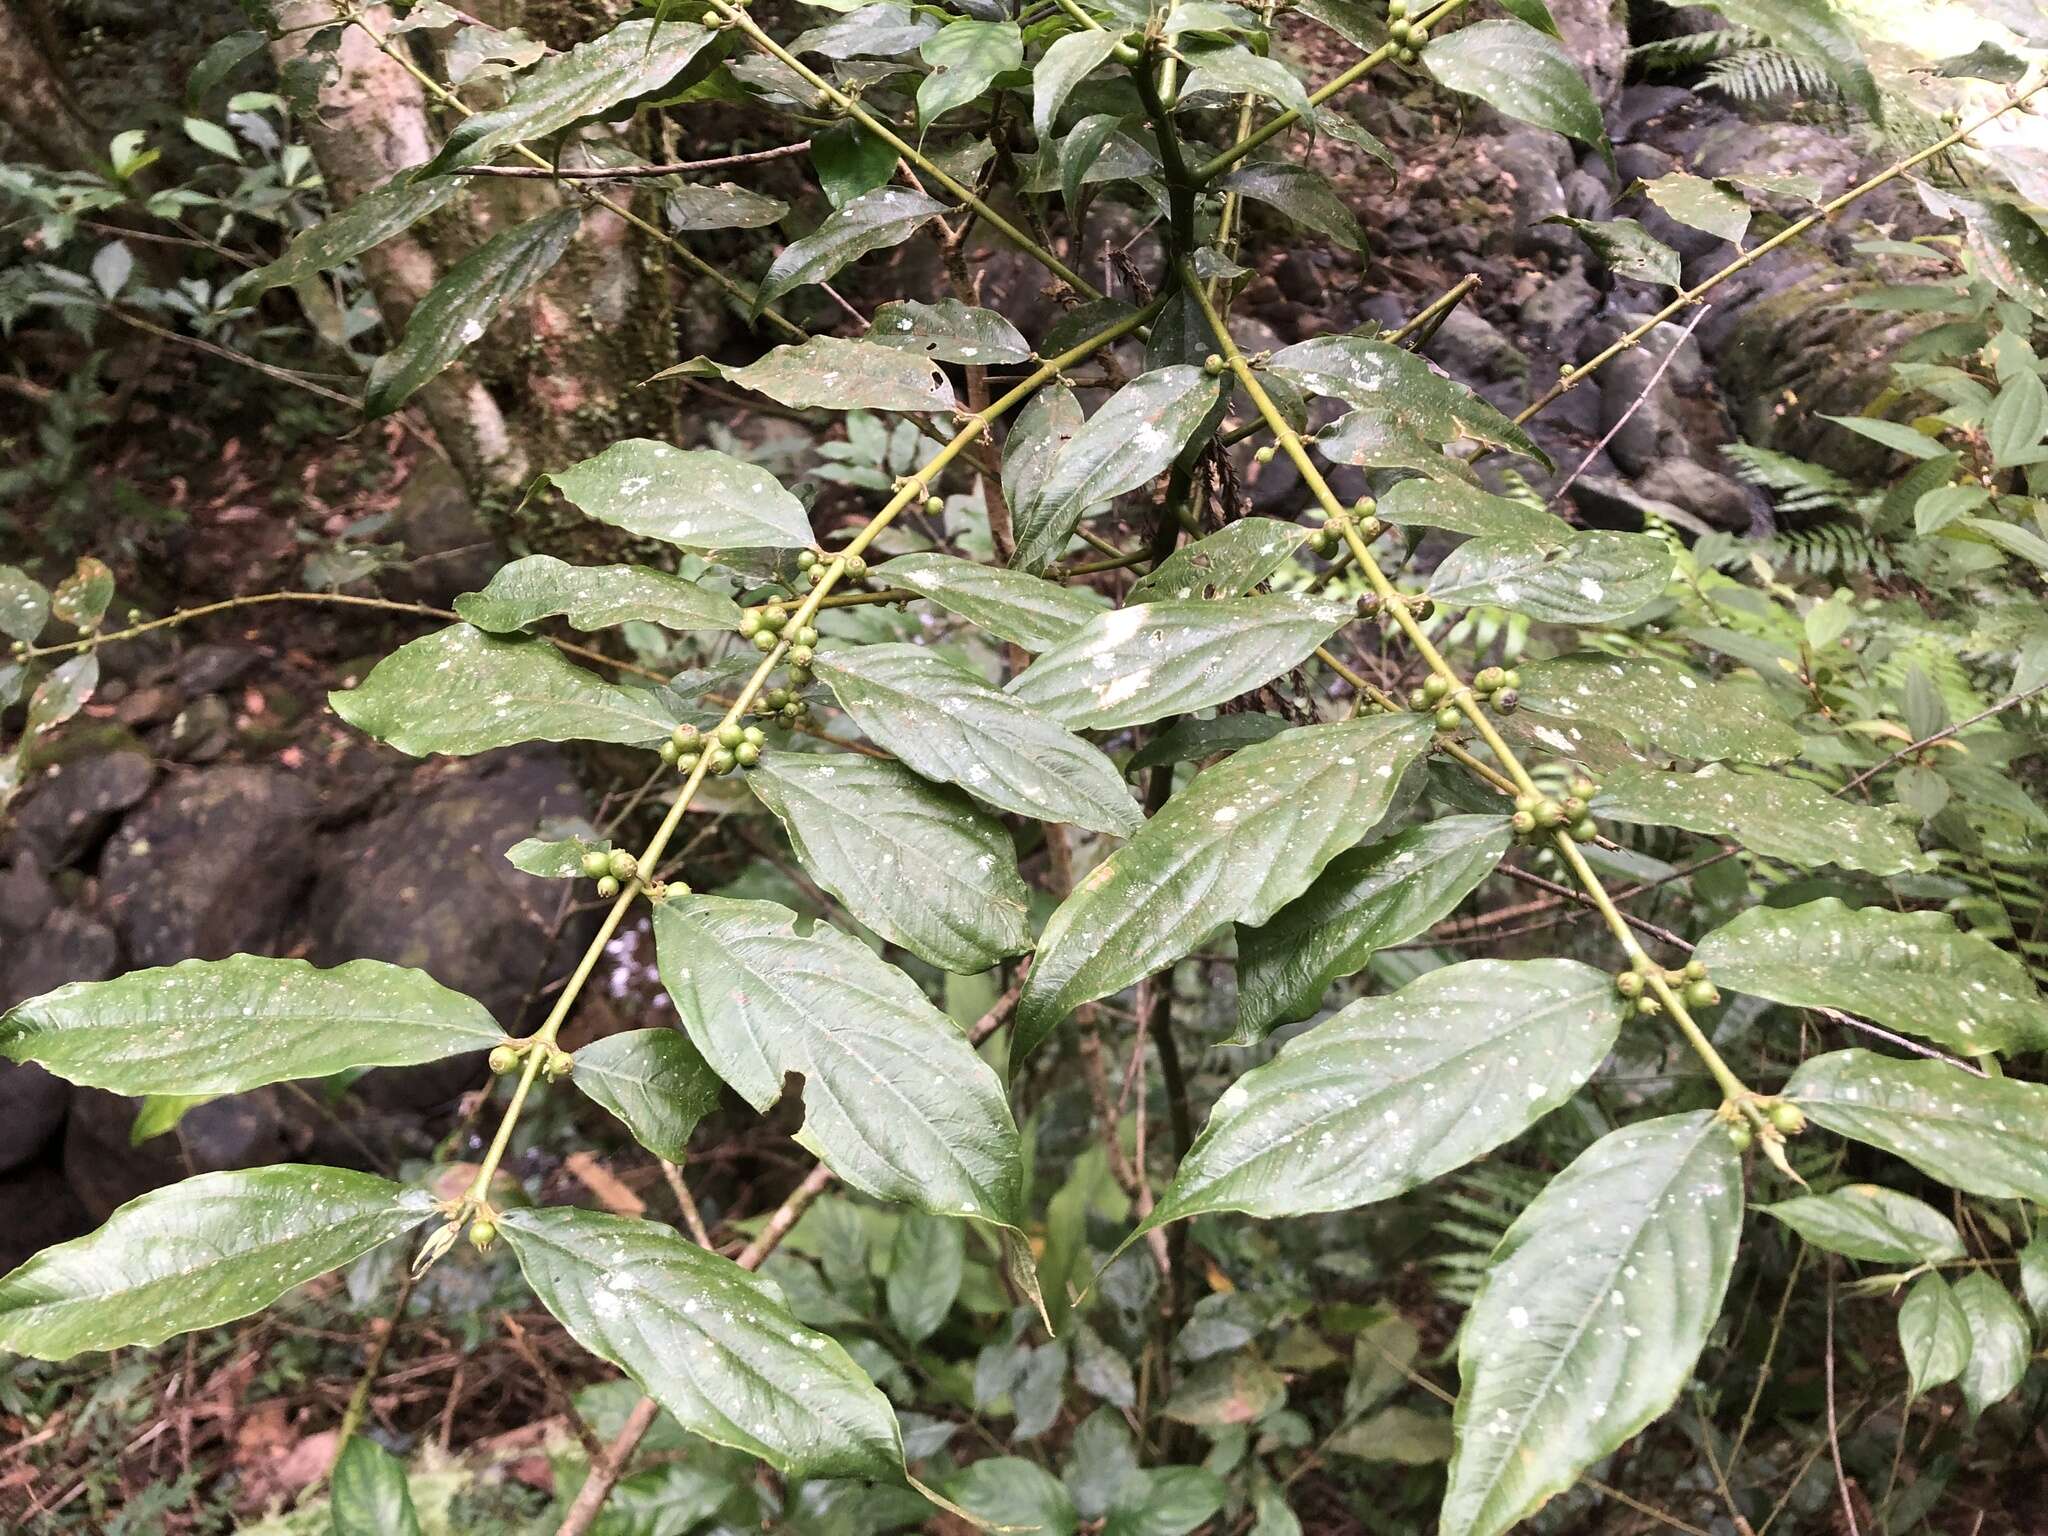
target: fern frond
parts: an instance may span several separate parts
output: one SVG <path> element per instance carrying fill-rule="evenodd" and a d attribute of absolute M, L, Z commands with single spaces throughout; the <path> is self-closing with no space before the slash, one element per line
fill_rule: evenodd
<path fill-rule="evenodd" d="M 1741 49 L 1755 47 L 1762 41 L 1761 36 L 1739 27 L 1724 27 L 1656 41 L 1630 48 L 1627 56 L 1630 63 L 1638 65 L 1650 74 L 1671 74 L 1701 67 Z"/>
<path fill-rule="evenodd" d="M 1839 89 L 1817 66 L 1795 55 L 1771 46 L 1744 48 L 1711 62 L 1696 90 L 1716 90 L 1734 100 L 1750 103 L 1762 103 L 1794 97 L 1829 103 L 1840 101 Z"/>
<path fill-rule="evenodd" d="M 1793 513 L 1827 510 L 1851 511 L 1857 491 L 1848 481 L 1826 467 L 1780 452 L 1743 443 L 1733 443 L 1721 449 L 1739 479 L 1775 494 L 1780 510 Z"/>

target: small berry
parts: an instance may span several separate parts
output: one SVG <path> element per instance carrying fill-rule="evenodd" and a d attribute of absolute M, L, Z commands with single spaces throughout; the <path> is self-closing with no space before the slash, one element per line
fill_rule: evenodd
<path fill-rule="evenodd" d="M 750 741 L 742 743 L 732 751 L 736 762 L 742 767 L 751 767 L 759 762 L 761 755 L 761 746 Z"/>
<path fill-rule="evenodd" d="M 737 764 L 737 760 L 733 750 L 721 746 L 712 750 L 708 758 L 709 772 L 714 775 L 721 776 L 731 773 Z"/>
<path fill-rule="evenodd" d="M 608 859 L 608 872 L 621 881 L 632 878 L 638 871 L 638 860 L 633 854 L 623 849 L 618 849 L 611 852 Z"/>
<path fill-rule="evenodd" d="M 1274 456 L 1274 448 L 1271 444 L 1259 447 L 1254 454 L 1254 459 L 1257 464 L 1262 465 L 1270 463 Z"/>
<path fill-rule="evenodd" d="M 1516 689 L 1511 686 L 1495 692 L 1492 700 L 1493 706 L 1499 713 L 1508 714 L 1515 712 L 1519 704 L 1519 695 Z"/>
<path fill-rule="evenodd" d="M 1405 18 L 1408 8 L 1406 0 L 1389 0 L 1387 12 L 1390 22 Z"/>
<path fill-rule="evenodd" d="M 928 514 L 936 516 L 944 511 L 944 499 L 936 494 L 926 498 L 925 509 Z"/>
<path fill-rule="evenodd" d="M 819 639 L 819 633 L 814 627 L 807 625 L 796 630 L 792 637 L 793 645 L 808 647 L 815 647 Z"/>
<path fill-rule="evenodd" d="M 1625 998 L 1634 998 L 1642 995 L 1645 984 L 1643 976 L 1634 970 L 1627 970 L 1615 974 L 1615 986 L 1618 993 Z"/>
<path fill-rule="evenodd" d="M 1511 667 L 1505 671 L 1505 683 L 1508 688 L 1519 689 L 1521 679 L 1517 670 Z"/>
<path fill-rule="evenodd" d="M 1332 552 L 1333 542 L 1329 535 L 1321 530 L 1317 530 L 1309 535 L 1305 544 L 1311 552 L 1319 556 L 1327 556 Z"/>
<path fill-rule="evenodd" d="M 778 642 L 777 637 L 773 631 L 764 628 L 757 631 L 752 637 L 755 647 L 764 653 L 772 651 Z"/>
<path fill-rule="evenodd" d="M 1408 708 L 1412 711 L 1421 712 L 1429 708 L 1433 701 L 1426 695 L 1422 689 L 1418 688 L 1410 691 L 1407 698 Z"/>
<path fill-rule="evenodd" d="M 557 1049 L 551 1049 L 544 1062 L 541 1073 L 550 1082 L 558 1081 L 571 1075 L 573 1071 L 573 1057 L 567 1052 Z"/>
<path fill-rule="evenodd" d="M 680 750 L 672 740 L 663 741 L 658 750 L 658 754 L 664 763 L 672 765 L 680 758 Z"/>
<path fill-rule="evenodd" d="M 748 726 L 742 730 L 742 744 L 751 743 L 758 746 L 766 743 L 766 734 L 760 727 Z"/>
<path fill-rule="evenodd" d="M 1738 1153 L 1747 1152 L 1754 1142 L 1754 1131 L 1746 1121 L 1739 1120 L 1730 1124 L 1728 1128 L 1728 1136 L 1731 1144 Z"/>
<path fill-rule="evenodd" d="M 1589 801 L 1599 793 L 1599 784 L 1584 775 L 1575 775 L 1570 781 L 1568 788 L 1571 795 L 1585 801 Z"/>
<path fill-rule="evenodd" d="M 591 878 L 598 878 L 609 872 L 609 855 L 607 851 L 593 850 L 583 854 L 580 862 L 584 873 Z"/>
<path fill-rule="evenodd" d="M 1435 716 L 1435 726 L 1438 731 L 1447 732 L 1457 730 L 1463 719 L 1461 711 L 1454 706 L 1446 705 L 1437 710 Z"/>
<path fill-rule="evenodd" d="M 778 632 L 784 628 L 789 618 L 789 611 L 780 606 L 769 606 L 760 611 L 761 622 L 764 627 Z"/>
<path fill-rule="evenodd" d="M 1224 360 L 1219 354 L 1211 353 L 1205 357 L 1203 365 L 1205 373 L 1211 376 L 1219 375 L 1224 369 Z"/>
<path fill-rule="evenodd" d="M 620 887 L 620 882 L 609 874 L 597 881 L 596 888 L 597 895 L 603 899 L 611 899 L 618 894 Z"/>
<path fill-rule="evenodd" d="M 1784 1100 L 1778 1100 L 1770 1105 L 1768 1112 L 1772 1124 L 1780 1133 L 1788 1136 L 1799 1134 L 1806 1129 L 1807 1118 L 1797 1104 Z"/>
<path fill-rule="evenodd" d="M 471 1244 L 477 1251 L 482 1252 L 491 1247 L 498 1236 L 496 1225 L 489 1218 L 478 1217 L 471 1224 L 468 1230 L 468 1238 Z"/>
<path fill-rule="evenodd" d="M 814 651 L 810 645 L 793 645 L 787 654 L 788 660 L 792 668 L 808 667 L 814 658 Z"/>
<path fill-rule="evenodd" d="M 1696 959 L 1691 959 L 1686 962 L 1682 969 L 1681 975 L 1688 981 L 1705 979 L 1708 973 L 1704 963 Z"/>
<path fill-rule="evenodd" d="M 504 1075 L 518 1069 L 520 1052 L 510 1043 L 494 1046 L 488 1056 L 489 1071 L 497 1075 Z"/>
<path fill-rule="evenodd" d="M 806 707 L 801 701 L 792 700 L 782 705 L 779 712 L 783 718 L 793 721 L 799 719 L 807 712 Z"/>
<path fill-rule="evenodd" d="M 1416 24 L 1411 28 L 1408 40 L 1408 45 L 1411 55 L 1425 46 L 1429 40 L 1429 34 L 1426 25 Z"/>
<path fill-rule="evenodd" d="M 1578 842 L 1592 842 L 1598 837 L 1598 826 L 1594 819 L 1589 816 L 1583 816 L 1571 823 L 1568 830 L 1571 837 Z"/>
<path fill-rule="evenodd" d="M 1511 826 L 1516 835 L 1526 837 L 1536 832 L 1536 824 L 1533 814 L 1527 811 L 1516 811 L 1511 818 Z"/>
<path fill-rule="evenodd" d="M 814 565 L 805 571 L 806 580 L 808 585 L 817 586 L 824 580 L 828 569 L 821 565 Z"/>
<path fill-rule="evenodd" d="M 810 549 L 806 549 L 799 552 L 795 563 L 800 570 L 808 570 L 817 565 L 819 557 L 816 551 Z"/>
<path fill-rule="evenodd" d="M 1656 1015 L 1661 1009 L 1661 1005 L 1655 997 L 1646 994 L 1636 999 L 1636 1011 L 1639 1016 L 1648 1017 Z"/>
<path fill-rule="evenodd" d="M 1700 1008 L 1708 1008 L 1718 1005 L 1722 999 L 1718 990 L 1710 980 L 1702 979 L 1688 982 L 1684 990 L 1684 998 L 1689 1007 Z"/>
<path fill-rule="evenodd" d="M 1357 602 L 1357 610 L 1360 617 L 1369 619 L 1377 616 L 1382 608 L 1382 599 L 1376 593 L 1367 593 L 1360 596 Z"/>
<path fill-rule="evenodd" d="M 687 775 L 695 770 L 699 762 L 701 754 L 696 752 L 691 752 L 680 755 L 675 765 L 680 774 Z"/>
<path fill-rule="evenodd" d="M 680 748 L 687 749 L 692 748 L 699 733 L 698 727 L 690 723 L 681 723 L 676 726 L 671 734 L 672 741 Z"/>
<path fill-rule="evenodd" d="M 1421 690 L 1425 698 L 1432 704 L 1442 699 L 1449 693 L 1451 685 L 1447 679 L 1439 675 L 1432 674 L 1421 684 Z"/>
<path fill-rule="evenodd" d="M 1411 616 L 1418 621 L 1427 621 L 1433 617 L 1435 610 L 1434 600 L 1425 596 L 1411 599 L 1409 605 Z"/>
<path fill-rule="evenodd" d="M 716 738 L 719 746 L 727 748 L 737 747 L 745 738 L 743 728 L 736 723 L 728 722 L 720 726 L 716 734 Z"/>
<path fill-rule="evenodd" d="M 1490 666 L 1480 670 L 1473 679 L 1473 686 L 1477 692 L 1489 694 L 1494 692 L 1505 685 L 1505 672 L 1497 666 Z"/>
<path fill-rule="evenodd" d="M 864 559 L 858 555 L 847 555 L 845 559 L 846 574 L 850 579 L 859 580 L 867 574 L 867 565 Z"/>
<path fill-rule="evenodd" d="M 1546 829 L 1551 829 L 1562 825 L 1567 818 L 1563 807 L 1557 802 L 1546 797 L 1536 807 L 1534 815 L 1538 825 Z"/>
<path fill-rule="evenodd" d="M 1567 819 L 1575 821 L 1584 816 L 1587 810 L 1586 801 L 1574 795 L 1566 797 L 1561 803 L 1561 807 Z"/>

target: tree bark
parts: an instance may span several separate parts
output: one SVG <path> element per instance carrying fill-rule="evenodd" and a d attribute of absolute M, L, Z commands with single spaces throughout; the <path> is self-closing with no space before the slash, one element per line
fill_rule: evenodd
<path fill-rule="evenodd" d="M 54 167 L 83 168 L 91 166 L 104 152 L 80 115 L 44 47 L 42 30 L 22 0 L 0 0 L 0 118 L 43 162 Z"/>

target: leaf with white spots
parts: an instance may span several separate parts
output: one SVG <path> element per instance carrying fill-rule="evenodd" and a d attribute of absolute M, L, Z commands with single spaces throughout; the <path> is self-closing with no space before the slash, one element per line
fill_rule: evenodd
<path fill-rule="evenodd" d="M 1706 937 L 1695 953 L 1718 984 L 1795 1007 L 1832 1007 L 1967 1054 L 2036 1050 L 2048 1045 L 2048 1010 L 2022 961 L 1979 935 L 1961 930 L 1947 914 L 1933 912 L 1899 912 L 1877 905 L 1854 910 L 1832 896 L 1791 908 L 1752 907 Z"/>
<path fill-rule="evenodd" d="M 491 636 L 463 623 L 412 641 L 381 661 L 355 689 L 330 692 L 329 704 L 344 721 L 410 755 L 467 755 L 535 740 L 648 744 L 667 736 L 677 722 L 652 690 L 609 684 L 565 659 L 555 647 L 542 639 Z"/>
<path fill-rule="evenodd" d="M 1747 202 L 1720 182 L 1679 171 L 1644 182 L 1642 191 L 1674 221 L 1731 242 L 1739 242 L 1746 231 L 1751 217 Z"/>
<path fill-rule="evenodd" d="M 1387 342 L 1356 336 L 1323 336 L 1296 343 L 1277 351 L 1267 364 L 1273 373 L 1306 392 L 1341 400 L 1361 416 L 1396 434 L 1413 436 L 1432 444 L 1447 444 L 1461 438 L 1520 453 L 1548 465 L 1550 461 L 1525 431 L 1488 403 L 1417 356 Z"/>
<path fill-rule="evenodd" d="M 866 339 L 870 342 L 945 362 L 976 366 L 993 366 L 1025 362 L 1033 354 L 1027 341 L 1007 319 L 993 310 L 968 306 L 952 298 L 930 303 L 900 299 L 883 305 L 876 311 Z"/>
<path fill-rule="evenodd" d="M 755 313 L 778 297 L 802 286 L 829 281 L 839 270 L 860 256 L 901 243 L 932 219 L 946 211 L 945 205 L 913 189 L 886 185 L 863 194 L 829 213 L 813 233 L 788 245 L 774 261 L 759 290 Z"/>
<path fill-rule="evenodd" d="M 356 1171 L 284 1163 L 261 1169 L 208 1173 L 150 1192 L 120 1207 L 95 1232 L 38 1253 L 0 1280 L 0 1350 L 56 1361 L 87 1352 L 157 1344 L 177 1334 L 231 1322 L 260 1310 L 294 1287 L 338 1268 L 433 1216 L 437 1208 L 430 1194 Z"/>
<path fill-rule="evenodd" d="M 421 971 L 364 958 L 324 971 L 302 960 L 239 955 L 220 960 L 191 959 L 98 982 L 74 982 L 18 1005 L 0 1020 L 0 1054 L 16 1062 L 35 1061 L 66 1081 L 125 1094 L 211 1095 L 238 1092 L 282 1080 L 321 1077 L 351 1069 L 419 1064 L 492 1047 L 505 1035 L 482 1004 L 437 982 Z"/>
<path fill-rule="evenodd" d="M 880 1199 L 905 1202 L 938 1214 L 971 1216 L 1014 1228 L 1022 1219 L 1022 1154 L 1003 1086 L 956 1025 L 902 972 L 885 963 L 865 945 L 822 923 L 800 935 L 795 913 L 774 903 L 691 895 L 671 898 L 653 908 L 659 972 L 684 1028 L 712 1068 L 758 1111 L 780 1100 L 789 1073 L 803 1078 L 803 1125 L 795 1137 L 850 1187 Z"/>
<path fill-rule="evenodd" d="M 1601 221 L 1554 214 L 1540 221 L 1565 225 L 1578 232 L 1609 271 L 1625 279 L 1674 287 L 1682 285 L 1680 254 L 1651 236 L 1636 220 L 1623 218 Z"/>
<path fill-rule="evenodd" d="M 1267 924 L 1238 930 L 1239 1029 L 1230 1044 L 1251 1044 L 1264 1038 L 1275 1025 L 1312 1017 L 1330 983 L 1363 970 L 1376 950 L 1418 936 L 1446 916 L 1496 867 L 1510 844 L 1511 828 L 1504 816 L 1465 815 L 1443 817 L 1337 856 L 1305 893 L 1275 914 Z"/>
<path fill-rule="evenodd" d="M 1299 524 L 1256 516 L 1238 519 L 1217 532 L 1176 549 L 1164 561 L 1133 584 L 1125 600 L 1129 605 L 1162 599 L 1236 598 L 1251 592 L 1282 566 L 1310 536 L 1310 530 Z"/>
<path fill-rule="evenodd" d="M 875 579 L 913 591 L 992 634 L 1034 653 L 1059 644 L 1108 608 L 1108 600 L 1086 586 L 1061 584 L 1023 572 L 938 553 L 919 553 L 899 557 L 873 569 Z"/>
<path fill-rule="evenodd" d="M 632 621 L 648 622 L 679 631 L 736 629 L 741 611 L 730 598 L 672 574 L 637 565 L 576 566 L 547 555 L 529 555 L 501 567 L 482 590 L 457 596 L 454 607 L 464 621 L 492 633 L 512 633 L 552 616 L 565 616 L 571 627 L 588 632 Z"/>
<path fill-rule="evenodd" d="M 903 1450 L 897 1420 L 888 1401 L 836 1341 L 798 1325 L 773 1283 L 696 1244 L 664 1225 L 568 1208 L 506 1210 L 497 1224 L 538 1299 L 586 1349 L 624 1370 L 688 1432 L 760 1458 L 786 1476 L 902 1480 Z"/>
<path fill-rule="evenodd" d="M 721 1082 L 686 1035 L 674 1028 L 646 1028 L 607 1036 L 575 1051 L 572 1081 L 585 1095 L 617 1117 L 640 1144 L 662 1158 L 679 1163 L 687 1157 L 689 1137 L 697 1122 L 718 1106 Z"/>
<path fill-rule="evenodd" d="M 1560 549 L 1576 535 L 1572 526 L 1549 512 L 1457 482 L 1417 477 L 1400 481 L 1377 500 L 1377 516 L 1398 526 L 1428 527 L 1476 538 L 1514 539 Z"/>
<path fill-rule="evenodd" d="M 1605 819 L 1638 825 L 1673 826 L 1708 836 L 1733 839 L 1755 853 L 1811 868 L 1830 865 L 1888 876 L 1931 869 L 1934 861 L 1920 852 L 1913 830 L 1886 809 L 1835 796 L 1809 780 L 1780 773 L 1738 770 L 1714 763 L 1694 773 L 1665 772 L 1645 767 L 1616 770 L 1606 777 L 1594 812 Z"/>
<path fill-rule="evenodd" d="M 1633 747 L 1698 759 L 1769 763 L 1796 756 L 1800 746 L 1799 735 L 1764 706 L 1760 687 L 1704 678 L 1678 663 L 1648 658 L 1621 658 L 1582 653 L 1521 665 L 1523 710 L 1569 724 L 1595 726 L 1614 732 Z"/>
<path fill-rule="evenodd" d="M 683 450 L 656 440 L 635 438 L 613 443 L 594 457 L 545 478 L 584 514 L 638 536 L 656 539 L 711 558 L 726 549 L 804 548 L 814 539 L 804 506 L 764 469 L 714 450 Z"/>
<path fill-rule="evenodd" d="M 1642 1122 L 1604 1136 L 1555 1178 L 1512 1225 L 1496 1251 L 1459 1335 L 1459 1394 L 1454 1417 L 1457 1439 L 1441 1513 L 1441 1536 L 1500 1536 L 1667 1410 L 1688 1381 L 1720 1310 L 1735 1256 L 1743 1215 L 1742 1169 L 1724 1124 L 1705 1111 Z"/>
<path fill-rule="evenodd" d="M 1922 1265 L 1963 1258 L 1965 1250 L 1955 1225 L 1941 1212 L 1912 1196 L 1871 1184 L 1853 1184 L 1821 1194 L 1800 1195 L 1756 1208 L 1783 1223 L 1816 1247 L 1853 1259 L 1886 1264 Z"/>
<path fill-rule="evenodd" d="M 1292 670 L 1356 613 L 1351 604 L 1287 592 L 1223 600 L 1162 600 L 1103 613 L 1012 680 L 1008 693 L 1072 729 L 1113 729 L 1198 710 L 1233 699 Z"/>
<path fill-rule="evenodd" d="M 50 595 L 46 588 L 15 566 L 0 565 L 0 633 L 16 640 L 34 642 L 48 620 L 50 609 Z"/>
<path fill-rule="evenodd" d="M 1627 617 L 1662 595 L 1673 569 L 1670 546 L 1654 535 L 1593 531 L 1575 534 L 1561 546 L 1511 538 L 1481 538 L 1468 541 L 1447 554 L 1429 578 L 1428 594 L 1438 602 L 1455 606 L 1492 605 L 1548 623 L 1579 625 L 1604 624 Z"/>
<path fill-rule="evenodd" d="M 1611 1049 L 1627 1013 L 1610 975 L 1578 962 L 1478 960 L 1431 972 L 1389 996 L 1361 999 L 1287 1043 L 1274 1060 L 1245 1074 L 1221 1098 L 1142 1231 L 1205 1212 L 1232 1211 L 1268 1218 L 1342 1210 L 1392 1198 L 1482 1156 L 1564 1103 L 1588 1080 Z"/>
<path fill-rule="evenodd" d="M 1505 115 L 1568 136 L 1597 148 L 1611 163 L 1612 155 L 1598 103 L 1577 66 L 1560 42 L 1517 20 L 1490 20 L 1465 26 L 1429 41 L 1422 51 L 1422 62 L 1441 85 L 1478 98 Z"/>
<path fill-rule="evenodd" d="M 1297 728 L 1241 750 L 1198 776 L 1081 882 L 1049 919 L 1019 1003 L 1012 1059 L 1021 1059 L 1079 1005 L 1114 993 L 1192 952 L 1225 923 L 1260 924 L 1307 888 L 1335 855 L 1352 845 L 1386 814 L 1404 773 L 1429 749 L 1429 721 L 1402 714 Z"/>
<path fill-rule="evenodd" d="M 1957 1380 L 1972 1420 L 2017 1390 L 2027 1371 L 2033 1346 L 2030 1322 L 1994 1273 L 1979 1269 L 1967 1274 L 1953 1285 L 1953 1298 L 1969 1326 L 1970 1355 Z"/>
<path fill-rule="evenodd" d="M 780 346 L 745 367 L 731 367 L 701 358 L 665 371 L 660 377 L 678 373 L 716 377 L 764 395 L 792 409 L 867 410 L 951 414 L 958 404 L 949 377 L 926 358 L 868 341 L 822 336 L 801 343 Z"/>
<path fill-rule="evenodd" d="M 977 975 L 1031 944 L 1026 922 L 1029 900 L 1008 830 L 961 791 L 925 780 L 899 762 L 843 754 L 821 755 L 771 752 L 746 777 L 746 783 L 783 823 L 801 866 L 863 925 L 944 970 Z"/>
<path fill-rule="evenodd" d="M 1898 1316 L 1899 1339 L 1909 1374 L 1909 1398 L 1916 1398 L 1928 1391 L 1958 1379 L 1970 1359 L 1971 1345 L 1970 1321 L 1948 1284 L 1938 1273 L 1927 1273 L 1914 1282 L 1901 1305 Z"/>
<path fill-rule="evenodd" d="M 1094 746 L 1033 708 L 936 653 L 912 645 L 874 644 L 819 653 L 814 670 L 863 732 L 926 779 L 955 783 L 999 810 L 1125 836 L 1140 826 L 1141 815 L 1115 765 Z"/>
<path fill-rule="evenodd" d="M 2006 1078 L 1981 1077 L 1937 1059 L 1900 1060 L 1857 1048 L 1824 1054 L 1804 1062 L 1783 1089 L 1814 1122 L 1838 1134 L 1891 1153 L 1945 1184 L 1989 1198 L 2048 1202 L 2048 1086 Z"/>

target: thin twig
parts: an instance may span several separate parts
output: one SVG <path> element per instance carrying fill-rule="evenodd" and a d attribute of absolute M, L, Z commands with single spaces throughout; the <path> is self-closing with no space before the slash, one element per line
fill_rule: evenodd
<path fill-rule="evenodd" d="M 680 162 L 613 167 L 582 167 L 572 168 L 520 165 L 481 165 L 451 168 L 450 174 L 465 176 L 598 182 L 650 179 L 767 162 L 805 154 L 811 147 L 811 140 L 806 140 L 765 150 Z"/>
<path fill-rule="evenodd" d="M 1652 395 L 1681 350 L 1711 310 L 1711 306 L 1702 305 L 1694 314 L 1660 360 L 1642 389 L 1575 467 L 1565 476 L 1547 499 L 1553 506 L 1607 447 Z"/>
<path fill-rule="evenodd" d="M 1839 795 L 1853 791 L 1890 766 L 1939 742 L 1951 738 L 1969 727 L 2010 709 L 2048 689 L 2048 680 L 2013 694 L 1974 715 L 1908 745 L 1853 778 L 1835 792 Z"/>
<path fill-rule="evenodd" d="M 712 1238 L 699 1209 L 678 1165 L 666 1159 L 661 1159 L 659 1165 L 670 1190 L 677 1203 L 687 1228 L 693 1240 L 708 1250 L 713 1248 Z"/>
<path fill-rule="evenodd" d="M 1835 1397 L 1835 1277 L 1833 1264 L 1829 1263 L 1825 1290 L 1826 1304 L 1826 1324 L 1824 1366 L 1827 1437 L 1849 1536 L 1861 1536 L 1853 1499 L 1841 1455 Z"/>

